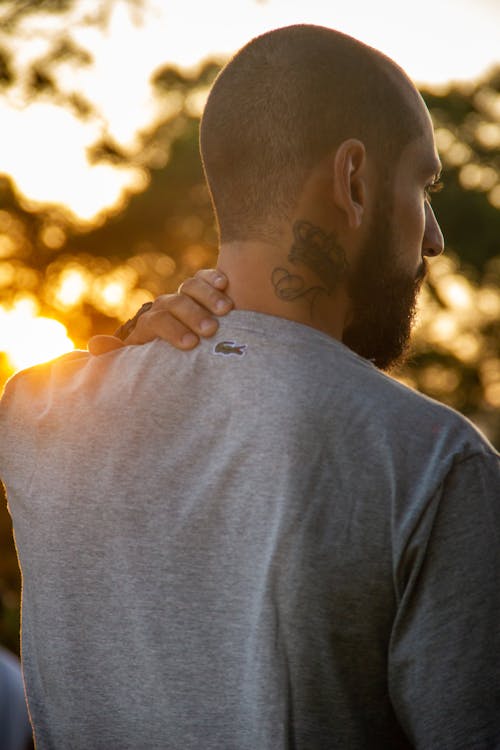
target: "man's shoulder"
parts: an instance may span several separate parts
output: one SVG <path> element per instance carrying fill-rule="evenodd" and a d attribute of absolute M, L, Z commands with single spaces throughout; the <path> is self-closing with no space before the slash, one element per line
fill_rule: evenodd
<path fill-rule="evenodd" d="M 360 439 L 399 441 L 409 447 L 425 443 L 429 446 L 446 438 L 455 443 L 476 444 L 481 451 L 486 442 L 484 437 L 466 417 L 452 408 L 421 393 L 378 369 L 369 361 L 356 354 L 341 342 L 314 328 L 278 317 L 243 311 L 234 311 L 222 321 L 217 341 L 222 353 L 228 361 L 245 363 L 248 367 L 247 377 L 269 382 L 271 374 L 277 376 L 283 398 L 290 398 L 290 408 L 311 411 L 315 422 L 325 435 L 331 432 L 331 425 L 351 426 Z M 230 345 L 223 351 L 224 343 Z"/>
<path fill-rule="evenodd" d="M 371 404 L 379 419 L 380 431 L 380 439 L 385 441 L 388 445 L 398 446 L 398 451 L 406 453 L 409 459 L 417 461 L 432 456 L 440 460 L 445 459 L 455 464 L 475 456 L 480 455 L 498 458 L 498 453 L 485 434 L 466 416 L 448 405 L 434 399 L 383 373 L 376 372 L 376 377 L 371 378 L 374 385 Z"/>
<path fill-rule="evenodd" d="M 55 378 L 70 377 L 74 370 L 86 362 L 91 355 L 86 351 L 74 350 L 55 359 L 26 368 L 15 373 L 6 383 L 1 401 L 3 407 L 13 399 L 22 394 L 35 395 L 45 388 Z"/>

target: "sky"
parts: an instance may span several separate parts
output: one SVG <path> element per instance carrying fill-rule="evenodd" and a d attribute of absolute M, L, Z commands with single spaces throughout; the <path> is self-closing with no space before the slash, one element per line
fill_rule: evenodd
<path fill-rule="evenodd" d="M 500 59 L 500 2 L 496 0 L 420 0 L 416 3 L 405 0 L 280 0 L 211 0 L 207 3 L 196 0 L 171 0 L 156 5 L 162 19 L 165 49 L 180 62 L 191 64 L 200 56 L 215 50 L 227 53 L 232 52 L 253 36 L 275 27 L 304 22 L 325 25 L 352 35 L 393 57 L 416 82 L 442 83 L 452 79 L 468 79 L 482 73 L 491 63 Z"/>
<path fill-rule="evenodd" d="M 30 204 L 63 203 L 70 207 L 74 220 L 90 222 L 131 193 L 145 188 L 148 174 L 136 168 L 118 168 L 104 164 L 88 165 L 86 151 L 97 141 L 104 125 L 118 143 L 132 148 L 139 129 L 151 122 L 157 111 L 150 83 L 151 72 L 167 63 L 190 67 L 212 55 L 228 56 L 252 37 L 269 29 L 297 22 L 316 23 L 336 28 L 380 49 L 398 62 L 416 82 L 442 86 L 453 80 L 472 80 L 500 61 L 500 0 L 420 0 L 416 3 L 403 0 L 221 0 L 152 0 L 139 25 L 126 3 L 118 3 L 105 32 L 79 26 L 77 17 L 64 21 L 76 41 L 93 52 L 95 66 L 78 70 L 69 66 L 60 70 L 60 83 L 69 90 L 76 88 L 86 94 L 100 109 L 100 117 L 84 123 L 50 102 L 26 103 L 19 91 L 13 89 L 0 98 L 2 137 L 0 144 L 0 173 L 8 173 L 14 178 L 18 191 Z M 27 29 L 34 33 L 13 50 L 20 67 L 43 51 L 43 30 L 50 30 L 52 18 L 41 19 L 37 14 Z"/>

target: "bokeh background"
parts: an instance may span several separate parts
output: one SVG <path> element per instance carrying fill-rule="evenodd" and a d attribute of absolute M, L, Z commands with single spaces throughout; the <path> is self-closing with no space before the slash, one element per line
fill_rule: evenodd
<path fill-rule="evenodd" d="M 164 0 L 44 0 L 37 2 L 0 2 L 0 387 L 16 369 L 51 358 L 76 346 L 83 347 L 94 332 L 110 332 L 155 295 L 175 290 L 183 278 L 200 268 L 215 265 L 217 240 L 197 148 L 199 118 L 209 87 L 225 59 L 252 36 L 274 27 L 297 22 L 319 23 L 348 32 L 394 57 L 417 82 L 431 112 L 444 169 L 445 190 L 432 199 L 448 245 L 445 255 L 433 263 L 430 279 L 424 291 L 411 359 L 396 377 L 459 410 L 473 420 L 496 445 L 500 445 L 500 4 L 495 0 L 422 0 L 417 4 L 398 1 L 272 0 Z M 18 650 L 20 584 L 8 513 L 3 498 L 0 503 L 0 643 Z"/>

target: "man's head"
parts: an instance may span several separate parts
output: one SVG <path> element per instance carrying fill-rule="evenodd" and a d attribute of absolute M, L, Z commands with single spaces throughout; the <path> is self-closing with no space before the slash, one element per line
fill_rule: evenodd
<path fill-rule="evenodd" d="M 224 68 L 212 88 L 202 117 L 200 139 L 202 157 L 218 220 L 222 242 L 272 238 L 276 226 L 290 218 L 307 176 L 315 165 L 347 138 L 358 138 L 377 160 L 381 176 L 398 158 L 405 145 L 423 132 L 424 125 L 416 104 L 419 95 L 403 71 L 381 53 L 344 34 L 320 26 L 298 25 L 275 30 L 256 38 L 243 47 Z"/>
<path fill-rule="evenodd" d="M 442 251 L 442 236 L 428 201 L 428 191 L 439 170 L 430 116 L 420 95 L 405 73 L 388 57 L 352 38 L 324 27 L 301 25 L 275 30 L 257 38 L 242 48 L 222 71 L 211 90 L 202 120 L 200 140 L 202 157 L 219 224 L 222 245 L 263 242 L 278 247 L 293 237 L 303 244 L 298 248 L 294 240 L 288 260 L 294 266 L 284 269 L 279 258 L 276 294 L 283 300 L 297 299 L 296 289 L 312 284 L 310 323 L 338 337 L 340 320 L 341 339 L 353 350 L 385 369 L 398 359 L 405 349 L 414 315 L 416 298 L 425 272 L 425 257 Z M 319 323 L 316 304 L 318 288 L 331 300 L 330 317 L 324 315 Z M 305 282 L 296 273 L 297 266 L 316 277 Z M 347 307 L 338 304 L 340 288 L 348 299 Z M 298 227 L 314 230 L 307 239 Z M 293 278 L 295 288 L 282 289 Z"/>

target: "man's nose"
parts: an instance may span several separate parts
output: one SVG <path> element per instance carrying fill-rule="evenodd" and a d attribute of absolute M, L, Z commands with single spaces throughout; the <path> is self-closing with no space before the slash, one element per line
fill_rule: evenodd
<path fill-rule="evenodd" d="M 425 228 L 422 249 L 423 256 L 432 257 L 440 255 L 444 249 L 444 239 L 438 222 L 433 211 L 432 206 L 428 203 L 425 204 Z"/>

